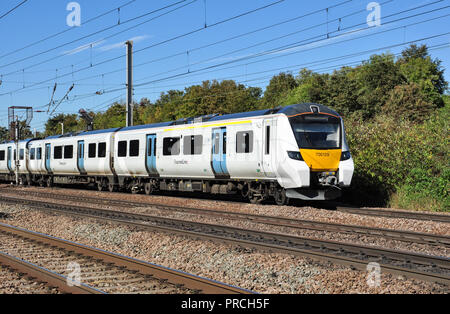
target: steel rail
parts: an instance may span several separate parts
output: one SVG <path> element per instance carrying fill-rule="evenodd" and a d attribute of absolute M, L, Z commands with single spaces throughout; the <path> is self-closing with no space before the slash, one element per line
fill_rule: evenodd
<path fill-rule="evenodd" d="M 106 263 L 111 263 L 119 267 L 124 267 L 129 270 L 136 271 L 141 274 L 152 276 L 156 278 L 166 280 L 175 285 L 181 285 L 188 289 L 195 291 L 200 291 L 206 294 L 248 294 L 254 292 L 205 278 L 151 263 L 139 260 L 114 253 L 105 251 L 81 244 L 65 240 L 47 235 L 0 223 L 0 231 L 8 233 L 38 242 L 43 243 L 69 251 L 96 259 L 102 260 Z"/>
<path fill-rule="evenodd" d="M 404 275 L 408 277 L 450 285 L 450 258 L 440 257 L 375 247 L 306 238 L 283 234 L 249 230 L 233 227 L 209 224 L 155 216 L 135 214 L 81 206 L 50 203 L 39 201 L 31 201 L 35 204 L 28 203 L 32 208 L 42 209 L 57 213 L 66 213 L 77 216 L 92 218 L 102 221 L 110 221 L 135 227 L 166 232 L 196 238 L 218 241 L 246 247 L 255 247 L 260 249 L 310 257 L 322 259 L 364 270 L 368 263 L 372 261 L 378 262 L 386 272 Z M 9 201 L 27 204 L 27 201 L 10 199 Z"/>
<path fill-rule="evenodd" d="M 63 276 L 52 271 L 3 252 L 0 252 L 0 265 L 8 266 L 15 271 L 26 275 L 36 281 L 44 282 L 48 287 L 56 287 L 61 292 L 69 294 L 102 294 L 105 293 L 86 284 L 69 286 L 67 277 Z"/>
<path fill-rule="evenodd" d="M 421 244 L 450 247 L 450 236 L 445 236 L 432 234 L 390 229 L 340 224 L 290 218 L 278 216 L 259 215 L 210 209 L 204 209 L 155 203 L 136 202 L 120 200 L 114 200 L 83 196 L 83 201 L 87 201 L 101 205 L 113 206 L 117 205 L 125 207 L 131 207 L 135 206 L 144 207 L 153 207 L 160 210 L 165 210 L 202 215 L 212 216 L 235 220 L 239 220 L 244 219 L 253 222 L 282 227 L 309 230 L 335 232 L 372 236 L 380 236 L 389 239 L 406 242 L 412 242 Z M 72 195 L 64 195 L 44 192 L 50 197 L 65 200 L 81 201 L 79 197 Z M 32 193 L 38 197 L 43 197 L 39 193 Z"/>
<path fill-rule="evenodd" d="M 411 219 L 428 221 L 432 221 L 446 223 L 450 223 L 450 215 L 434 213 L 430 213 L 410 211 L 391 210 L 385 209 L 363 208 L 344 206 L 335 206 L 337 211 L 345 212 L 352 214 L 372 216 L 378 217 L 399 218 Z M 7 185 L 4 189 L 8 189 L 12 192 L 24 195 L 31 193 L 36 195 L 40 195 L 44 194 L 53 196 L 57 198 L 66 198 L 77 199 L 77 197 L 72 195 L 63 195 L 45 191 L 45 192 L 24 191 L 18 190 Z M 136 206 L 164 206 L 160 204 L 148 202 L 139 202 L 109 199 L 109 201 L 118 205 L 129 206 L 131 205 Z M 95 197 L 83 196 L 83 198 L 98 202 L 98 198 Z M 171 205 L 163 205 L 168 207 Z"/>

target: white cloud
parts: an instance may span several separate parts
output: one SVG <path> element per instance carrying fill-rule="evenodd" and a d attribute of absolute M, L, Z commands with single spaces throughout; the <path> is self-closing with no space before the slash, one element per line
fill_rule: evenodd
<path fill-rule="evenodd" d="M 100 41 L 92 42 L 78 47 L 74 49 L 68 51 L 64 51 L 63 54 L 66 55 L 72 55 L 83 51 L 91 48 L 91 46 L 94 47 L 98 46 L 104 43 L 106 41 L 102 40 Z"/>
<path fill-rule="evenodd" d="M 124 46 L 126 42 L 127 41 L 122 41 L 122 42 L 117 43 L 104 46 L 99 48 L 99 50 L 104 51 L 108 51 L 114 49 L 120 48 Z M 140 36 L 136 36 L 132 38 L 131 37 L 128 41 L 133 41 L 133 43 L 136 43 L 144 40 L 153 36 L 146 35 L 142 35 Z"/>

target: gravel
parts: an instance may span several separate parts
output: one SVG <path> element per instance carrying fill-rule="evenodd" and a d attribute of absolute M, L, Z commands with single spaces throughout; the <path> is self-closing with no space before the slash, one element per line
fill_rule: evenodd
<path fill-rule="evenodd" d="M 448 287 L 417 280 L 411 280 L 382 273 L 380 286 L 372 289 L 366 282 L 367 273 L 324 262 L 319 262 L 306 258 L 295 257 L 284 254 L 266 253 L 255 250 L 244 249 L 240 247 L 196 240 L 182 236 L 171 235 L 163 233 L 137 230 L 130 227 L 107 223 L 103 223 L 87 218 L 75 218 L 51 214 L 29 209 L 25 206 L 0 204 L 0 212 L 7 213 L 9 217 L 0 217 L 1 222 L 48 234 L 95 247 L 202 276 L 262 293 L 448 293 Z M 260 214 L 265 213 L 270 206 L 259 206 Z M 189 206 L 196 206 L 196 202 L 203 201 L 189 200 Z M 125 194 L 121 197 L 131 200 L 135 198 Z M 111 194 L 111 198 L 116 198 L 118 194 Z M 211 201 L 204 201 L 211 207 Z M 248 207 L 242 203 L 241 208 Z M 80 193 L 78 190 L 70 193 Z"/>
<path fill-rule="evenodd" d="M 137 207 L 133 208 L 109 206 L 102 204 L 90 203 L 89 207 L 104 208 L 114 210 L 167 217 L 190 221 L 232 226 L 244 229 L 250 229 L 262 231 L 288 234 L 315 239 L 335 241 L 370 246 L 388 248 L 393 250 L 410 251 L 418 253 L 436 256 L 450 257 L 450 251 L 447 247 L 413 243 L 406 241 L 396 241 L 377 236 L 369 236 L 365 235 L 303 229 L 274 226 L 242 220 L 220 218 L 194 214 L 176 212 L 168 210 L 160 210 L 153 207 Z M 234 202 L 233 207 L 224 209 L 219 207 L 218 209 L 235 212 L 243 212 L 261 215 L 283 216 L 289 218 L 303 219 L 334 223 L 350 224 L 389 229 L 431 233 L 446 235 L 449 231 L 447 224 L 427 221 L 419 221 L 408 219 L 360 216 L 353 214 L 326 211 L 308 208 L 296 208 L 297 214 L 286 214 L 282 209 L 288 209 L 292 212 L 292 207 L 281 207 L 281 213 L 266 212 L 273 206 L 259 206 L 243 204 L 236 204 L 242 207 L 236 207 Z M 208 209 L 215 208 L 209 203 L 214 202 L 222 205 L 223 202 L 199 200 L 193 200 L 187 206 Z M 90 191 L 60 190 L 65 194 L 81 196 L 79 192 L 83 192 L 85 196 L 99 195 L 103 199 L 107 194 Z M 114 196 L 122 196 L 121 200 L 131 200 L 142 197 L 142 195 L 110 194 Z M 179 198 L 167 198 L 165 204 L 178 205 Z M 106 241 L 116 241 L 110 235 L 103 233 L 99 235 Z M 65 204 L 84 205 L 86 203 L 65 200 Z M 61 200 L 52 200 L 47 197 L 46 201 L 61 202 Z M 337 216 L 335 221 L 328 216 Z M 34 196 L 28 199 L 42 199 Z M 317 213 L 317 215 L 311 216 L 311 213 Z M 193 202 L 199 202 L 195 206 Z M 435 232 L 429 232 L 430 228 Z M 152 196 L 151 202 L 155 201 Z M 253 210 L 244 210 L 249 208 Z"/>

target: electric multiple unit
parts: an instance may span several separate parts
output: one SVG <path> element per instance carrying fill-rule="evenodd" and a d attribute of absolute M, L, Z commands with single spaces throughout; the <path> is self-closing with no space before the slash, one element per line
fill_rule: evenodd
<path fill-rule="evenodd" d="M 50 186 L 57 184 L 83 184 L 96 185 L 99 190 L 127 190 L 137 193 L 142 191 L 149 194 L 159 191 L 173 191 L 200 192 L 216 194 L 240 194 L 255 204 L 273 197 L 278 205 L 286 204 L 290 199 L 317 200 L 335 199 L 341 195 L 341 188 L 350 186 L 354 169 L 354 165 L 347 143 L 342 118 L 332 110 L 320 104 L 300 104 L 275 109 L 225 115 L 211 115 L 155 124 L 86 132 L 21 141 L 17 149 L 13 142 L 0 144 L 0 180 L 15 181 L 16 155 L 18 160 L 20 181 L 24 184 L 36 184 Z"/>

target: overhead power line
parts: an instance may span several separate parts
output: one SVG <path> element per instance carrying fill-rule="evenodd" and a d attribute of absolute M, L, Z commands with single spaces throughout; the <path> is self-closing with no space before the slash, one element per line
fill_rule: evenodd
<path fill-rule="evenodd" d="M 336 36 L 323 39 L 323 35 L 316 36 L 312 38 L 320 38 L 320 39 L 311 41 L 305 40 L 291 44 L 275 48 L 233 60 L 209 66 L 195 70 L 191 70 L 181 73 L 150 81 L 143 83 L 135 84 L 135 87 L 151 84 L 173 78 L 192 75 L 194 73 L 217 68 L 226 65 L 259 57 L 282 52 L 287 51 L 290 49 L 298 48 L 320 42 L 325 42 L 330 39 L 334 39 L 373 28 L 374 27 L 367 27 L 367 28 L 350 31 Z M 358 39 L 381 34 L 384 33 L 423 23 L 450 16 L 450 13 L 436 18 L 432 18 L 422 21 L 374 33 L 363 35 L 338 42 L 334 42 L 326 45 L 325 46 L 351 41 Z M 288 53 L 252 62 L 255 63 L 273 59 L 283 57 L 301 52 L 300 50 Z M 397 22 L 412 17 L 401 18 L 383 24 L 385 25 Z M 168 70 L 159 74 L 164 74 L 170 72 L 180 69 L 180 68 Z M 317 48 L 310 48 L 309 50 Z M 425 12 L 420 14 L 426 14 Z"/>
<path fill-rule="evenodd" d="M 285 1 L 286 0 L 279 0 L 269 4 L 243 13 L 220 21 L 213 24 L 209 25 L 207 29 L 211 28 L 216 26 L 236 19 L 253 13 L 267 8 Z M 123 54 L 122 55 L 102 61 L 101 62 L 84 67 L 77 70 L 68 72 L 62 75 L 58 75 L 57 78 L 66 77 L 98 66 L 104 64 L 120 59 L 127 55 Z M 151 46 L 161 45 L 168 42 L 176 40 L 180 38 L 185 37 L 194 33 L 206 29 L 202 27 L 201 29 L 195 30 L 172 38 L 158 43 Z M 49 82 L 54 80 L 56 78 L 51 78 L 28 86 L 25 88 L 29 88 Z M 21 90 L 24 88 L 13 91 L 7 92 L 3 94 L 0 94 L 0 96 L 7 94 L 16 92 Z M 1 74 L 4 76 L 23 71 L 23 68 L 22 70 L 5 74 Z M 25 70 L 31 67 L 33 67 L 40 64 L 36 64 L 25 68 Z M 143 50 L 139 50 L 134 52 L 135 54 Z M 47 60 L 48 61 L 55 60 L 53 59 L 55 58 Z M 145 48 L 149 49 L 150 47 Z M 194 2 L 198 0 L 194 0 Z"/>
<path fill-rule="evenodd" d="M 7 12 L 0 16 L 0 20 L 1 19 L 5 17 L 21 6 L 29 0 L 24 0 L 13 8 L 11 9 Z"/>
<path fill-rule="evenodd" d="M 65 43 L 40 52 L 17 60 L 11 62 L 0 66 L 2 68 L 12 65 L 37 57 L 55 50 L 77 42 L 84 39 L 88 38 L 125 24 L 142 18 L 155 13 L 184 2 L 189 0 L 182 0 L 173 4 L 162 7 L 151 11 L 136 17 L 124 21 L 119 24 L 115 24 L 97 31 Z M 157 18 L 172 12 L 185 6 L 187 6 L 183 5 L 173 10 L 160 15 L 160 16 L 153 18 L 135 26 L 129 28 L 125 30 L 126 31 L 151 21 Z M 114 34 L 104 38 L 100 40 L 95 41 L 95 43 L 105 40 L 118 35 L 124 32 L 123 30 Z M 63 54 L 52 58 L 47 61 L 51 61 L 57 58 L 64 56 Z M 26 70 L 37 65 L 33 65 L 25 68 Z M 196 2 L 198 0 L 192 0 L 189 4 Z M 4 76 L 11 74 L 9 72 L 8 74 L 4 74 Z M 42 62 L 38 64 L 39 66 Z M 11 73 L 16 73 L 15 71 Z"/>
<path fill-rule="evenodd" d="M 75 29 L 77 29 L 73 27 L 64 30 L 48 36 L 37 41 L 15 50 L 0 56 L 0 59 L 24 50 L 31 47 L 41 43 L 58 36 Z M 120 6 L 105 12 L 97 16 L 85 21 L 83 21 L 83 25 L 89 24 L 91 22 L 101 18 L 125 7 L 138 0 L 132 0 Z"/>

